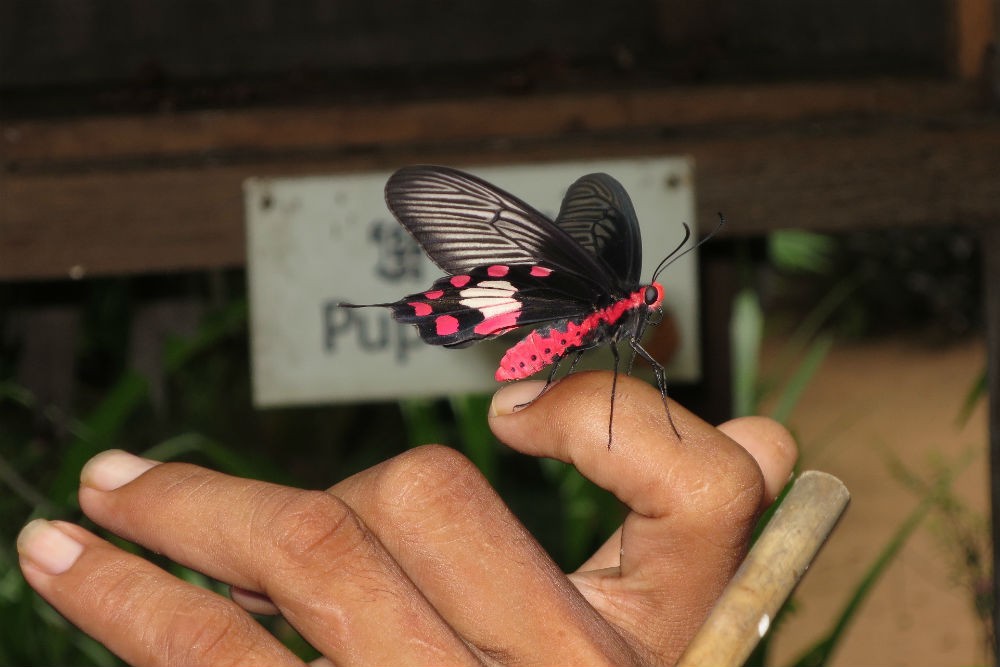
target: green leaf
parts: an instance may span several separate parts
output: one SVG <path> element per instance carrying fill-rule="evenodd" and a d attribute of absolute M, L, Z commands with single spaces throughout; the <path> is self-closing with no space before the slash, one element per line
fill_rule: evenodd
<path fill-rule="evenodd" d="M 733 412 L 735 417 L 755 414 L 757 403 L 757 389 L 759 377 L 759 362 L 763 331 L 763 316 L 758 297 L 754 290 L 746 287 L 735 296 L 730 324 L 730 340 L 733 371 Z"/>
<path fill-rule="evenodd" d="M 205 457 L 215 467 L 226 473 L 240 477 L 254 479 L 269 479 L 276 481 L 292 483 L 291 478 L 275 480 L 275 466 L 262 465 L 232 449 L 199 433 L 184 433 L 159 443 L 142 452 L 142 456 L 158 461 L 168 461 L 180 459 L 191 453 L 197 453 Z"/>
<path fill-rule="evenodd" d="M 399 403 L 406 429 L 408 441 L 411 447 L 432 443 L 441 443 L 445 441 L 444 432 L 436 412 L 436 399 L 413 398 L 399 401 Z"/>
<path fill-rule="evenodd" d="M 967 423 L 980 400 L 984 398 L 987 392 L 987 373 L 986 368 L 983 368 L 979 375 L 970 387 L 965 397 L 957 419 L 958 426 L 964 427 Z"/>
<path fill-rule="evenodd" d="M 806 390 L 828 354 L 833 342 L 833 336 L 825 335 L 817 339 L 810 347 L 805 357 L 786 384 L 771 415 L 773 419 L 781 423 L 786 423 L 805 390 Z"/>
<path fill-rule="evenodd" d="M 85 463 L 96 454 L 116 444 L 117 438 L 126 421 L 147 398 L 149 389 L 148 381 L 136 371 L 126 371 L 97 408 L 86 418 L 82 420 L 75 438 L 63 455 L 58 472 L 48 494 L 49 499 L 59 507 L 75 507 L 80 470 Z M 164 375 L 170 376 L 199 354 L 215 345 L 220 341 L 244 329 L 246 325 L 247 309 L 246 302 L 242 300 L 233 303 L 207 318 L 193 337 L 182 340 L 172 340 L 165 348 L 163 358 Z"/>
<path fill-rule="evenodd" d="M 767 236 L 769 254 L 771 261 L 776 267 L 789 271 L 828 274 L 833 265 L 833 253 L 837 243 L 831 236 L 802 230 L 789 229 L 775 231 Z"/>
<path fill-rule="evenodd" d="M 498 455 L 498 447 L 487 420 L 487 412 L 492 399 L 492 394 L 469 394 L 460 396 L 455 396 L 450 399 L 452 410 L 455 416 L 459 433 L 461 437 L 464 452 L 479 469 L 491 484 L 495 485 L 497 481 Z"/>

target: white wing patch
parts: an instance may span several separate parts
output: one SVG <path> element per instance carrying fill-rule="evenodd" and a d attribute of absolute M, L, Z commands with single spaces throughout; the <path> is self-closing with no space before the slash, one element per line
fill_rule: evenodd
<path fill-rule="evenodd" d="M 459 303 L 464 306 L 480 311 L 485 318 L 489 318 L 518 311 L 521 307 L 521 303 L 514 297 L 518 290 L 508 281 L 494 280 L 492 281 L 483 281 L 460 292 L 461 299 Z"/>

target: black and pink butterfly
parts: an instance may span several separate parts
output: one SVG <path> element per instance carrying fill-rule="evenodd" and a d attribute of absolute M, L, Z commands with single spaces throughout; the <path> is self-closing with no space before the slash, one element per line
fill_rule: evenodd
<path fill-rule="evenodd" d="M 610 448 L 619 357 L 618 344 L 627 340 L 633 354 L 625 372 L 629 374 L 636 354 L 652 367 L 666 409 L 666 381 L 664 369 L 640 343 L 647 325 L 661 313 L 665 289 L 655 279 L 691 236 L 686 224 L 683 242 L 658 265 L 649 283 L 641 284 L 641 239 L 637 218 L 629 195 L 618 181 L 604 173 L 585 174 L 570 186 L 554 221 L 520 200 L 477 177 L 452 168 L 437 166 L 409 166 L 396 171 L 386 183 L 385 196 L 388 207 L 445 275 L 426 290 L 395 302 L 363 305 L 340 304 L 344 307 L 386 306 L 398 322 L 416 325 L 424 343 L 460 348 L 525 326 L 533 329 L 503 355 L 495 375 L 497 381 L 521 380 L 552 364 L 546 388 L 552 383 L 561 360 L 572 354 L 571 373 L 584 352 L 607 343 L 615 359 L 608 435 Z"/>

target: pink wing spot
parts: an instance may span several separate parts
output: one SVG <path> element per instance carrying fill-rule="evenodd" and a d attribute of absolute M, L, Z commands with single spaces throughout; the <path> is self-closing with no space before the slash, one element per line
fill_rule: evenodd
<path fill-rule="evenodd" d="M 442 315 L 435 320 L 436 332 L 438 336 L 446 336 L 454 334 L 458 331 L 459 324 L 457 319 L 450 315 Z"/>
<path fill-rule="evenodd" d="M 430 300 L 434 300 L 440 298 L 444 294 L 443 290 L 435 290 L 433 291 L 429 291 L 424 293 L 425 297 Z"/>
<path fill-rule="evenodd" d="M 509 267 L 504 265 L 495 265 L 488 267 L 487 274 L 492 277 L 502 277 L 506 276 L 509 271 Z"/>
<path fill-rule="evenodd" d="M 552 270 L 544 267 L 538 266 L 533 266 L 530 271 L 530 275 L 536 277 L 546 277 L 552 273 Z"/>
<path fill-rule="evenodd" d="M 428 315 L 432 312 L 431 308 L 427 303 L 421 302 L 410 302 L 407 304 L 414 308 L 414 314 L 421 317 Z"/>
<path fill-rule="evenodd" d="M 450 281 L 453 287 L 457 288 L 461 288 L 468 284 L 471 279 L 470 275 L 460 275 L 456 276 L 451 276 Z"/>
<path fill-rule="evenodd" d="M 474 328 L 475 333 L 482 335 L 497 333 L 517 327 L 517 318 L 521 311 L 515 311 L 508 313 L 501 314 L 486 319 Z"/>

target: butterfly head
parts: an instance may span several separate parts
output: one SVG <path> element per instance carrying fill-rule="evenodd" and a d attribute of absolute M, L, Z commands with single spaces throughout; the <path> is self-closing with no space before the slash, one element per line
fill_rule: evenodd
<path fill-rule="evenodd" d="M 648 310 L 657 310 L 661 307 L 664 297 L 664 288 L 660 283 L 655 281 L 645 287 L 642 294 L 643 302 Z"/>

